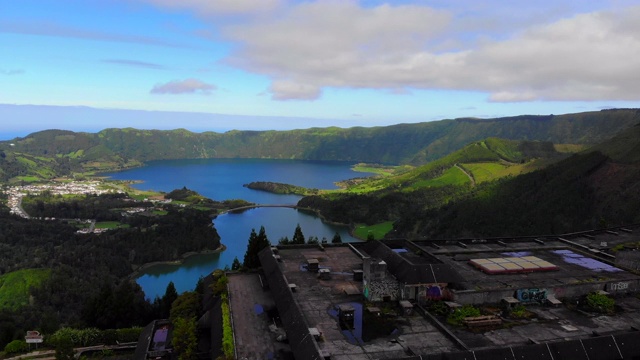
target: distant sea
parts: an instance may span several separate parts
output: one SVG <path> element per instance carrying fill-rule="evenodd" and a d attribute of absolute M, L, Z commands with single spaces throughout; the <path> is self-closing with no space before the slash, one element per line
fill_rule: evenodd
<path fill-rule="evenodd" d="M 29 131 L 8 131 L 10 132 L 0 130 L 0 141 L 12 140 L 18 137 L 24 137 L 33 132 Z"/>

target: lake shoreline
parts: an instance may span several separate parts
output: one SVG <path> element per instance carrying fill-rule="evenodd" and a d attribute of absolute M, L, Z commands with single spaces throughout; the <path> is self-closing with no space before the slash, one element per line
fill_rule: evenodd
<path fill-rule="evenodd" d="M 352 224 L 329 221 L 317 209 L 301 208 L 297 206 L 301 196 L 276 194 L 252 189 L 242 186 L 263 177 L 272 182 L 287 183 L 294 179 L 309 188 L 334 188 L 338 179 L 347 179 L 356 176 L 351 164 L 304 161 L 284 161 L 231 159 L 223 161 L 213 159 L 204 161 L 164 161 L 145 163 L 140 169 L 110 174 L 100 174 L 117 183 L 117 188 L 125 191 L 129 188 L 148 198 L 150 189 L 160 194 L 165 194 L 173 190 L 187 188 L 197 192 L 204 198 L 220 202 L 228 202 L 226 212 L 219 208 L 207 213 L 226 246 L 219 249 L 181 254 L 168 261 L 140 262 L 131 265 L 125 278 L 138 283 L 149 299 L 163 295 L 168 282 L 174 282 L 178 291 L 191 291 L 199 278 L 205 276 L 217 268 L 221 269 L 231 265 L 235 257 L 241 260 L 246 250 L 250 230 L 266 226 L 270 241 L 276 246 L 280 238 L 290 237 L 295 226 L 300 224 L 306 237 L 331 240 L 337 232 L 345 242 L 363 241 L 353 236 Z M 240 198 L 245 200 L 236 203 Z"/>
<path fill-rule="evenodd" d="M 130 279 L 136 279 L 141 276 L 144 271 L 152 267 L 160 265 L 166 265 L 179 266 L 183 265 L 186 260 L 190 257 L 200 255 L 206 255 L 211 254 L 220 253 L 226 250 L 227 248 L 222 242 L 219 247 L 215 249 L 211 250 L 195 251 L 184 253 L 179 260 L 156 261 L 154 262 L 145 263 L 136 267 L 136 269 L 127 277 Z"/>

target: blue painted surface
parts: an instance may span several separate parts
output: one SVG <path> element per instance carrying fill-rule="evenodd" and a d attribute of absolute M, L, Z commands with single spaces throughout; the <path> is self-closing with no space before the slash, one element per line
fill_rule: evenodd
<path fill-rule="evenodd" d="M 257 315 L 262 315 L 260 314 L 264 313 L 264 309 L 262 305 L 260 304 L 254 304 L 254 313 Z"/>
<path fill-rule="evenodd" d="M 575 253 L 570 250 L 555 250 L 551 252 L 561 256 L 564 261 L 570 264 L 574 264 L 597 272 L 619 272 L 623 270 L 615 267 L 594 259 L 585 256 L 580 254 Z"/>
<path fill-rule="evenodd" d="M 502 253 L 502 255 L 510 257 L 518 257 L 518 258 L 527 256 L 531 256 L 531 252 L 526 251 L 522 251 L 520 252 L 508 252 Z"/>
<path fill-rule="evenodd" d="M 337 322 L 341 329 L 341 332 L 349 344 L 358 345 L 364 344 L 363 337 L 363 304 L 356 302 L 350 302 L 348 303 L 343 303 L 339 304 L 332 308 L 328 310 L 328 314 Z M 354 309 L 354 320 L 353 329 L 346 329 L 339 323 L 338 314 L 338 307 L 341 305 L 347 305 L 345 304 L 351 305 Z"/>

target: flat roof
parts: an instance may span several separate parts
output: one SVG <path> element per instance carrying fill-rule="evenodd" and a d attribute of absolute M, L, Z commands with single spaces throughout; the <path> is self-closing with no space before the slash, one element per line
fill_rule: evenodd
<path fill-rule="evenodd" d="M 491 289 L 553 288 L 571 284 L 599 281 L 605 282 L 628 281 L 640 279 L 639 276 L 607 264 L 590 256 L 568 248 L 567 244 L 557 241 L 548 241 L 543 245 L 532 242 L 527 242 L 525 247 L 521 242 L 517 253 L 497 244 L 472 244 L 466 249 L 459 248 L 451 250 L 446 250 L 444 245 L 431 253 L 436 257 L 453 268 L 465 280 L 457 284 L 458 289 L 473 289 L 480 291 Z M 542 269 L 552 269 L 552 272 L 542 271 L 530 271 L 531 263 Z"/>
<path fill-rule="evenodd" d="M 362 295 L 362 282 L 353 280 L 354 270 L 362 270 L 363 259 L 347 246 L 325 246 L 324 251 L 317 248 L 281 247 L 279 251 L 282 262 L 278 264 L 288 282 L 296 282 L 297 290 L 293 295 L 303 314 L 309 327 L 316 327 L 322 335 L 322 341 L 317 342 L 321 352 L 330 354 L 332 359 L 402 358 L 406 356 L 406 348 L 409 347 L 418 353 L 449 352 L 458 350 L 456 345 L 424 318 L 418 315 L 404 318 L 406 322 L 398 323 L 401 341 L 391 343 L 388 337 L 380 338 L 360 344 L 351 343 L 352 339 L 341 329 L 337 319 L 332 316 L 332 311 L 337 311 L 337 307 L 344 305 L 356 307 L 356 322 L 362 315 L 362 310 L 366 309 Z M 330 268 L 332 272 L 331 280 L 318 279 L 317 274 L 306 271 L 300 266 L 310 257 L 317 258 L 323 266 Z M 357 289 L 359 296 L 347 295 L 348 289 Z"/>
<path fill-rule="evenodd" d="M 524 256 L 522 257 L 509 257 L 470 259 L 469 264 L 488 274 L 518 273 L 558 270 L 558 267 L 547 261 L 541 259 L 535 256 Z"/>
<path fill-rule="evenodd" d="M 618 298 L 616 302 L 623 311 L 622 315 L 609 316 L 606 321 L 600 321 L 602 317 L 589 317 L 563 306 L 555 307 L 531 306 L 526 308 L 536 314 L 536 319 L 517 326 L 485 332 L 470 332 L 453 328 L 448 328 L 464 341 L 474 352 L 455 353 L 460 350 L 448 337 L 420 315 L 402 317 L 397 334 L 358 344 L 352 344 L 333 315 L 338 306 L 353 304 L 356 309 L 355 322 L 366 308 L 361 298 L 344 294 L 347 288 L 362 290 L 362 282 L 353 280 L 353 271 L 362 267 L 362 258 L 347 245 L 338 247 L 312 248 L 288 247 L 279 248 L 283 263 L 272 262 L 269 266 L 278 269 L 279 276 L 287 282 L 299 284 L 297 292 L 289 294 L 300 311 L 307 333 L 309 328 L 316 328 L 321 335 L 316 343 L 321 353 L 329 355 L 336 360 L 347 360 L 381 358 L 405 358 L 409 347 L 415 354 L 429 354 L 428 358 L 440 358 L 444 352 L 447 358 L 471 355 L 480 358 L 491 353 L 519 354 L 524 351 L 534 355 L 539 348 L 550 349 L 567 345 L 550 345 L 561 339 L 572 340 L 592 338 L 595 331 L 600 334 L 613 334 L 632 327 L 640 328 L 640 317 L 628 316 L 640 310 L 640 299 L 633 297 Z M 550 245 L 548 241 L 542 248 L 524 250 L 516 256 L 499 245 L 479 244 L 457 249 L 469 252 L 443 253 L 435 255 L 439 260 L 458 271 L 475 286 L 482 288 L 492 286 L 515 288 L 528 288 L 537 284 L 561 284 L 589 279 L 593 281 L 594 271 L 563 259 L 564 253 L 553 253 L 566 248 L 561 244 Z M 520 258 L 513 264 L 529 262 L 535 258 L 559 266 L 559 271 L 552 273 L 521 273 L 489 275 L 481 272 L 467 263 L 475 255 L 486 259 L 512 257 Z M 317 257 L 322 265 L 332 269 L 332 280 L 323 280 L 302 266 L 309 257 Z M 619 279 L 639 277 L 624 271 L 603 274 Z M 626 342 L 618 344 L 621 353 L 625 353 Z M 560 325 L 572 326 L 576 331 L 569 331 Z M 632 335 L 637 340 L 640 336 L 640 331 Z M 629 353 L 640 353 L 635 347 Z M 533 342 L 541 345 L 529 345 Z"/>

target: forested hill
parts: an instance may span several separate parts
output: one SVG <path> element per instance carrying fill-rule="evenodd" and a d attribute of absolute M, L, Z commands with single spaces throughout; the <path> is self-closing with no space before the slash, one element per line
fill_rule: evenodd
<path fill-rule="evenodd" d="M 442 158 L 404 173 L 381 178 L 371 178 L 349 186 L 345 191 L 308 196 L 299 201 L 298 206 L 317 210 L 329 221 L 371 225 L 393 222 L 393 231 L 386 236 L 404 238 L 444 238 L 516 236 L 567 233 L 584 230 L 640 223 L 640 123 L 623 131 L 614 137 L 577 154 L 558 153 L 552 144 L 545 142 L 511 141 L 493 138 L 473 143 Z"/>
<path fill-rule="evenodd" d="M 582 153 L 574 155 L 552 166 L 504 181 L 487 184 L 479 187 L 466 197 L 437 208 L 419 210 L 396 224 L 396 233 L 445 238 L 467 236 L 497 236 L 565 233 L 581 230 L 640 223 L 640 128 L 640 124 Z"/>
<path fill-rule="evenodd" d="M 50 130 L 34 133 L 26 137 L 0 142 L 0 169 L 4 170 L 5 179 L 31 162 L 43 162 L 43 158 L 56 160 L 55 173 L 68 168 L 97 169 L 101 166 L 111 168 L 134 166 L 150 160 L 197 158 L 255 158 L 333 160 L 396 164 L 423 164 L 459 149 L 472 142 L 491 137 L 499 137 L 504 139 L 549 141 L 558 144 L 596 144 L 640 122 L 640 109 L 620 109 L 553 116 L 524 116 L 490 119 L 460 119 L 367 128 L 359 127 L 344 129 L 335 127 L 285 131 L 241 131 L 193 133 L 183 129 L 169 131 L 126 129 L 107 129 L 97 133 L 78 133 L 60 130 Z"/>

